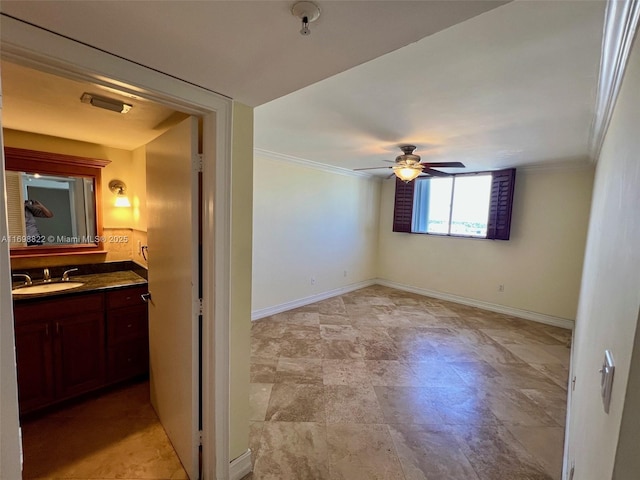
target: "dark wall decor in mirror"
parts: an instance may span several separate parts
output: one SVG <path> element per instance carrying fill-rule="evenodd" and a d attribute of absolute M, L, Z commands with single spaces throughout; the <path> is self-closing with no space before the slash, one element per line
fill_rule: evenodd
<path fill-rule="evenodd" d="M 4 240 L 9 243 L 12 257 L 83 253 L 99 253 L 103 251 L 101 212 L 101 169 L 111 161 L 9 147 L 5 147 L 6 192 L 9 223 L 9 236 Z"/>

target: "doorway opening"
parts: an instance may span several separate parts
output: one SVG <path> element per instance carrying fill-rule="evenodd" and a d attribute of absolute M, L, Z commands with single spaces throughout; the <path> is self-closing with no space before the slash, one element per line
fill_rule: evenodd
<path fill-rule="evenodd" d="M 82 81 L 86 81 L 148 99 L 178 111 L 201 117 L 203 121 L 203 201 L 203 243 L 202 362 L 202 460 L 203 478 L 227 477 L 229 473 L 230 393 L 229 325 L 231 312 L 231 200 L 231 151 L 233 103 L 230 99 L 213 92 L 134 63 L 2 14 L 0 18 L 2 25 L 2 59 L 22 65 Z M 3 397 L 3 428 L 0 434 L 4 457 L 3 470 L 16 478 L 20 473 L 20 456 L 18 420 L 16 392 L 9 389 Z M 7 281 L 0 284 L 0 311 L 3 318 L 8 320 L 12 315 L 11 288 Z M 3 350 L 8 352 L 12 347 L 13 329 L 12 322 L 3 321 L 0 325 Z M 2 356 L 0 370 L 8 382 L 15 382 L 15 361 Z M 0 248 L 0 263 L 9 270 L 9 250 L 6 244 Z M 7 234 L 7 228 L 0 225 L 0 232 Z M 2 197 L 0 207 L 5 208 L 6 204 Z"/>
<path fill-rule="evenodd" d="M 125 390 L 111 390 L 102 397 L 94 397 L 85 404 L 82 424 L 86 424 L 86 413 L 101 406 L 118 411 L 118 402 L 139 404 L 145 426 L 149 426 L 149 409 L 145 407 L 143 391 L 147 394 L 190 478 L 200 478 L 197 440 L 202 429 L 200 394 L 200 334 L 202 330 L 198 304 L 202 294 L 201 216 L 198 168 L 192 159 L 202 152 L 202 129 L 194 117 L 138 96 L 131 98 L 128 93 L 109 89 L 107 95 L 125 98 L 142 112 L 123 126 L 116 123 L 123 119 L 114 112 L 104 112 L 80 102 L 81 90 L 104 90 L 100 85 L 76 81 L 29 68 L 20 64 L 2 61 L 3 107 L 3 127 L 5 146 L 43 150 L 92 157 L 107 157 L 111 162 L 103 171 L 103 182 L 107 184 L 112 178 L 125 178 L 134 201 L 130 212 L 112 205 L 109 189 L 102 188 L 104 227 L 105 246 L 106 253 L 66 257 L 23 257 L 15 261 L 18 269 L 49 267 L 97 268 L 104 264 L 134 264 L 149 271 L 148 279 L 151 292 L 149 334 L 150 381 L 136 384 Z M 45 419 L 42 430 L 25 425 L 25 476 L 56 476 L 60 471 L 43 472 L 32 469 L 31 460 L 38 457 L 39 467 L 43 467 L 38 440 L 60 418 L 72 418 L 81 406 L 77 404 Z M 110 380 L 110 367 L 115 350 L 109 347 L 110 313 L 107 309 L 103 322 L 105 349 L 104 386 L 114 387 L 122 384 Z M 81 442 L 80 455 L 90 458 L 97 452 L 87 448 L 92 441 Z M 104 435 L 94 446 L 103 450 L 110 435 Z M 172 351 L 181 332 L 187 332 L 178 351 Z M 184 379 L 185 384 L 176 389 L 183 395 L 172 393 L 177 378 Z M 94 428 L 101 431 L 100 420 L 105 418 L 96 414 Z M 61 457 L 56 455 L 54 467 L 64 468 Z M 54 350 L 61 347 L 54 339 L 51 344 Z M 170 296 L 182 287 L 184 291 L 175 297 Z M 59 104 L 71 98 L 78 103 Z M 184 221 L 176 232 L 177 218 Z M 77 462 L 71 461 L 68 468 L 77 468 Z M 51 357 L 54 364 L 59 357 L 54 352 Z M 114 422 L 106 422 L 110 426 L 113 432 Z M 21 369 L 18 365 L 19 387 Z"/>

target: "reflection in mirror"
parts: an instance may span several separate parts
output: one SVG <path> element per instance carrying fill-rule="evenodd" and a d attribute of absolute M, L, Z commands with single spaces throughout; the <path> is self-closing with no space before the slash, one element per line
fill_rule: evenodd
<path fill-rule="evenodd" d="M 16 213 L 10 216 L 9 227 L 11 246 L 62 245 L 75 244 L 96 243 L 95 200 L 95 190 L 92 178 L 21 172 L 7 172 L 7 184 L 11 186 L 8 195 L 9 201 L 18 204 L 9 206 Z M 24 215 L 17 214 L 24 205 Z"/>
<path fill-rule="evenodd" d="M 64 253 L 80 253 L 102 250 L 100 212 L 100 171 L 109 161 L 5 147 L 7 207 L 9 216 L 9 240 L 12 256 L 22 256 Z"/>

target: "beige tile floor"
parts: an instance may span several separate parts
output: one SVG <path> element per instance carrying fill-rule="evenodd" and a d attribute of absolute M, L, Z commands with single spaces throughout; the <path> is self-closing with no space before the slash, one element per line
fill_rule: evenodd
<path fill-rule="evenodd" d="M 187 479 L 186 475 L 149 401 L 149 386 L 147 382 L 141 382 L 27 422 L 23 423 L 24 479 Z"/>
<path fill-rule="evenodd" d="M 253 452 L 254 472 L 245 479 L 303 480 L 310 479 L 479 480 L 560 479 L 561 469 L 571 331 L 378 286 L 374 286 L 253 322 L 252 330 L 250 446 Z"/>
<path fill-rule="evenodd" d="M 305 480 L 310 479 L 431 479 L 479 480 L 560 479 L 570 339 L 569 331 L 438 300 L 375 286 L 254 322 L 252 330 L 251 391 L 252 420 L 249 440 L 254 454 L 254 472 L 245 479 Z M 149 402 L 146 381 L 23 424 L 25 479 L 183 479 L 187 478 Z"/>

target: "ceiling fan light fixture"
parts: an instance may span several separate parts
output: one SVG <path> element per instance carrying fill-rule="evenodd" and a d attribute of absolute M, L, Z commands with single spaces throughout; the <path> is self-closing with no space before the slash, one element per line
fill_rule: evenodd
<path fill-rule="evenodd" d="M 398 165 L 393 167 L 394 174 L 401 180 L 406 183 L 410 182 L 416 178 L 421 174 L 423 169 L 422 165 L 418 164 L 414 164 L 410 165 Z"/>
<path fill-rule="evenodd" d="M 448 176 L 451 174 L 437 170 L 432 167 L 457 168 L 463 168 L 466 166 L 460 162 L 421 162 L 421 157 L 413 153 L 417 146 L 407 144 L 399 145 L 399 147 L 404 153 L 396 157 L 395 162 L 395 166 L 391 167 L 380 167 L 358 168 L 353 170 L 393 169 L 395 176 L 406 183 L 410 182 L 423 173 L 433 176 Z"/>

